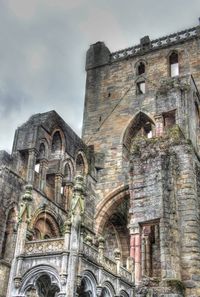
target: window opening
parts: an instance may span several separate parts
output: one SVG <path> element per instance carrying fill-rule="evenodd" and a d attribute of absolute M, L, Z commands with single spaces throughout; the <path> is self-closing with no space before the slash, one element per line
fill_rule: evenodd
<path fill-rule="evenodd" d="M 143 80 L 142 82 L 138 82 L 137 85 L 137 93 L 140 94 L 145 94 L 145 83 Z"/>
<path fill-rule="evenodd" d="M 76 162 L 76 172 L 82 174 L 86 173 L 85 172 L 85 166 L 83 158 L 81 154 L 80 153 L 77 157 Z"/>
<path fill-rule="evenodd" d="M 36 163 L 35 166 L 35 170 L 34 168 L 35 172 L 39 173 L 40 165 L 40 163 Z"/>
<path fill-rule="evenodd" d="M 164 121 L 164 126 L 168 128 L 169 128 L 175 125 L 176 123 L 175 114 L 175 110 L 173 111 L 169 111 L 171 112 L 166 113 L 163 115 Z"/>
<path fill-rule="evenodd" d="M 39 158 L 41 159 L 45 157 L 45 146 L 42 142 L 39 148 Z"/>
<path fill-rule="evenodd" d="M 142 62 L 140 62 L 138 66 L 138 75 L 141 75 L 145 73 L 145 64 Z"/>
<path fill-rule="evenodd" d="M 179 67 L 178 58 L 178 54 L 174 52 L 170 55 L 169 59 L 170 67 L 170 73 L 171 77 L 174 77 L 179 75 Z"/>
<path fill-rule="evenodd" d="M 62 149 L 62 142 L 61 137 L 59 132 L 58 131 L 54 133 L 52 143 L 52 153 L 60 152 Z"/>

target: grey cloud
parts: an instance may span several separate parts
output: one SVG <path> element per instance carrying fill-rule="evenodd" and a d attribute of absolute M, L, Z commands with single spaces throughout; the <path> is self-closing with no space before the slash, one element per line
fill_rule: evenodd
<path fill-rule="evenodd" d="M 113 0 L 78 0 L 74 1 L 68 0 L 29 0 L 27 6 L 27 0 L 2 0 L 0 16 L 0 126 L 5 132 L 0 135 L 1 148 L 11 149 L 12 143 L 12 138 L 15 128 L 29 118 L 31 114 L 54 109 L 69 123 L 76 132 L 80 134 L 80 128 L 82 120 L 85 79 L 85 73 L 84 68 L 86 51 L 91 43 L 101 40 L 105 41 L 108 47 L 113 51 L 138 43 L 140 38 L 148 33 L 152 39 L 190 26 L 196 25 L 198 21 L 199 0 L 185 1 L 181 0 L 167 1 L 153 0 L 149 1 L 145 0 L 136 1 L 132 0 L 117 1 Z"/>

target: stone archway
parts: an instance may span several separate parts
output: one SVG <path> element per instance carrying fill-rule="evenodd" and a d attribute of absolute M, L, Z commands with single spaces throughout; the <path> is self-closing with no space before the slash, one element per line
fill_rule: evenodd
<path fill-rule="evenodd" d="M 96 297 L 96 289 L 97 283 L 95 278 L 92 272 L 88 271 L 84 271 L 82 278 L 80 287 L 78 289 L 78 297 Z"/>
<path fill-rule="evenodd" d="M 105 255 L 110 258 L 114 258 L 114 250 L 118 249 L 120 250 L 122 266 L 126 266 L 130 253 L 130 240 L 129 231 L 127 227 L 129 220 L 129 192 L 128 187 L 121 187 L 113 192 L 102 201 L 97 207 L 96 222 L 97 234 L 101 234 L 105 240 Z"/>
<path fill-rule="evenodd" d="M 60 292 L 61 285 L 60 282 L 60 278 L 58 273 L 56 269 L 50 266 L 45 265 L 41 265 L 35 267 L 31 269 L 26 273 L 22 279 L 22 283 L 20 288 L 19 291 L 19 296 L 32 297 L 56 297 L 58 292 Z"/>

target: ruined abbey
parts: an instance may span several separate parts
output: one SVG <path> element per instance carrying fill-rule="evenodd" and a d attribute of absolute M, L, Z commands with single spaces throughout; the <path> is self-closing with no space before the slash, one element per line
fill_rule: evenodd
<path fill-rule="evenodd" d="M 116 52 L 111 53 L 103 42 L 98 42 L 90 46 L 86 58 L 86 70 L 87 74 L 82 134 L 82 138 L 78 137 L 59 115 L 54 111 L 34 115 L 16 130 L 11 154 L 0 150 L 0 297 L 200 297 L 200 93 L 200 25 L 189 29 L 153 40 L 146 36 L 141 39 L 138 45 Z"/>

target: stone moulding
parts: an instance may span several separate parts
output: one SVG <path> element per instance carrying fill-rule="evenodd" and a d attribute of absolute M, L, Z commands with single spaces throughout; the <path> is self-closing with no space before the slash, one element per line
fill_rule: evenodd
<path fill-rule="evenodd" d="M 199 30 L 200 32 L 199 26 L 197 26 L 182 31 L 165 36 L 151 41 L 150 45 L 151 46 L 146 49 L 143 48 L 141 44 L 121 50 L 111 53 L 111 62 L 113 62 L 124 59 L 128 57 L 130 57 L 134 56 L 148 52 L 166 47 L 185 41 L 195 38 L 199 36 Z"/>
<path fill-rule="evenodd" d="M 34 241 L 26 242 L 25 247 L 25 255 L 45 254 L 46 254 L 54 252 L 62 252 L 64 249 L 64 239 L 60 238 L 62 239 L 54 239 L 48 240 Z"/>

